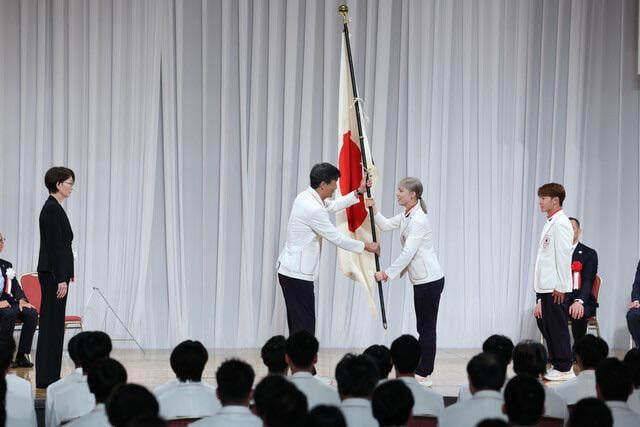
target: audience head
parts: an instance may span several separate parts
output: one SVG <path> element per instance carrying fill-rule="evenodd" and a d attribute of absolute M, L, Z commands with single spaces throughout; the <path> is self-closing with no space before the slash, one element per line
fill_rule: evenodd
<path fill-rule="evenodd" d="M 148 415 L 143 415 L 139 417 L 134 418 L 133 420 L 128 423 L 127 427 L 165 427 L 168 425 L 166 421 L 158 415 L 146 414 Z"/>
<path fill-rule="evenodd" d="M 485 419 L 479 422 L 476 426 L 477 427 L 508 427 L 509 425 L 507 422 L 501 419 L 497 418 L 488 418 L 490 419 Z"/>
<path fill-rule="evenodd" d="M 105 403 L 113 390 L 121 384 L 127 383 L 127 372 L 121 363 L 116 360 L 110 358 L 106 358 L 95 362 L 87 375 L 87 381 L 89 389 L 94 395 L 97 403 Z"/>
<path fill-rule="evenodd" d="M 356 355 L 347 353 L 340 361 L 337 365 L 335 371 L 335 377 L 338 384 L 338 391 L 341 399 L 352 398 L 369 398 L 377 384 L 379 377 L 378 369 L 372 358 L 366 355 Z"/>
<path fill-rule="evenodd" d="M 51 167 L 45 174 L 44 181 L 45 185 L 48 190 L 50 194 L 56 194 L 60 189 L 60 187 L 65 185 L 67 185 L 63 183 L 71 181 L 72 185 L 75 180 L 75 176 L 74 172 L 70 169 L 66 167 L 57 166 L 55 167 Z"/>
<path fill-rule="evenodd" d="M 412 335 L 405 334 L 395 339 L 390 348 L 392 361 L 398 375 L 413 375 L 420 361 L 421 355 L 421 349 L 418 340 Z"/>
<path fill-rule="evenodd" d="M 229 359 L 222 363 L 217 370 L 216 374 L 217 386 L 217 395 L 223 406 L 233 405 L 248 406 L 253 383 L 255 378 L 255 373 L 251 366 L 245 362 L 237 359 Z"/>
<path fill-rule="evenodd" d="M 88 373 L 94 363 L 102 359 L 109 357 L 112 350 L 112 343 L 110 337 L 105 332 L 99 331 L 89 331 L 83 338 L 79 340 L 78 357 L 84 373 Z"/>
<path fill-rule="evenodd" d="M 631 378 L 632 383 L 635 388 L 640 388 L 640 348 L 633 348 L 627 352 L 624 358 L 624 363 L 628 371 Z"/>
<path fill-rule="evenodd" d="M 68 342 L 68 352 L 69 356 L 74 363 L 75 367 L 77 368 L 81 367 L 81 362 L 79 358 L 79 350 L 82 346 L 82 343 L 84 339 L 90 332 L 83 331 L 71 337 Z"/>
<path fill-rule="evenodd" d="M 380 379 L 387 379 L 391 370 L 393 366 L 390 349 L 383 345 L 372 345 L 366 349 L 363 353 L 371 357 L 375 361 L 379 371 Z"/>
<path fill-rule="evenodd" d="M 607 357 L 609 350 L 607 343 L 602 339 L 593 335 L 588 334 L 575 342 L 573 346 L 573 350 L 576 361 L 582 370 L 594 370 L 598 365 L 602 361 Z"/>
<path fill-rule="evenodd" d="M 313 189 L 317 189 L 323 182 L 329 184 L 333 181 L 339 180 L 340 174 L 340 170 L 333 165 L 329 163 L 320 163 L 313 166 L 310 172 L 310 185 Z"/>
<path fill-rule="evenodd" d="M 492 335 L 484 341 L 482 348 L 483 352 L 493 354 L 496 358 L 498 362 L 506 368 L 511 361 L 514 348 L 513 342 L 507 337 L 503 335 Z"/>
<path fill-rule="evenodd" d="M 469 387 L 472 394 L 478 391 L 485 390 L 500 391 L 504 383 L 506 373 L 505 368 L 496 358 L 493 354 L 487 353 L 480 353 L 472 358 L 467 365 L 467 372 L 469 379 Z"/>
<path fill-rule="evenodd" d="M 548 358 L 546 349 L 541 343 L 530 340 L 526 340 L 517 344 L 513 351 L 513 369 L 516 375 L 529 375 L 535 378 L 538 378 L 544 374 L 546 370 L 547 358 Z"/>
<path fill-rule="evenodd" d="M 177 345 L 173 350 L 170 356 L 170 363 L 171 367 L 179 381 L 184 382 L 188 381 L 199 382 L 201 381 L 203 371 L 208 360 L 208 352 L 200 341 L 186 340 Z"/>
<path fill-rule="evenodd" d="M 605 403 L 595 398 L 586 398 L 577 402 L 573 410 L 570 414 L 567 424 L 567 427 L 613 427 L 613 418 L 610 410 Z"/>
<path fill-rule="evenodd" d="M 261 350 L 261 357 L 265 365 L 268 369 L 268 373 L 271 375 L 286 375 L 288 366 L 287 365 L 285 354 L 286 354 L 286 338 L 282 335 L 277 335 L 270 338 L 264 345 Z"/>
<path fill-rule="evenodd" d="M 600 363 L 596 369 L 596 389 L 598 397 L 604 401 L 626 401 L 632 390 L 632 382 L 628 371 L 623 363 L 616 358 L 611 357 L 606 359 Z"/>
<path fill-rule="evenodd" d="M 114 427 L 127 427 L 129 423 L 136 418 L 148 415 L 154 416 L 158 416 L 159 410 L 159 405 L 154 395 L 141 385 L 135 384 L 122 384 L 114 389 L 107 401 L 106 408 L 107 413 L 110 424 Z"/>
<path fill-rule="evenodd" d="M 374 391 L 372 397 L 372 412 L 374 417 L 378 422 L 380 426 L 400 426 L 407 425 L 409 419 L 415 402 L 412 392 L 404 382 L 400 380 L 390 380 L 379 385 Z"/>
<path fill-rule="evenodd" d="M 522 426 L 530 426 L 538 424 L 544 413 L 545 392 L 541 383 L 535 378 L 528 375 L 517 375 L 508 382 L 504 391 L 504 404 L 503 409 L 508 417 L 510 424 Z"/>
<path fill-rule="evenodd" d="M 13 359 L 13 355 L 16 350 L 16 345 L 13 336 L 8 336 L 6 340 L 6 345 L 0 345 L 0 374 L 4 375 L 9 369 L 11 365 Z"/>
<path fill-rule="evenodd" d="M 317 362 L 317 355 L 319 348 L 319 342 L 312 334 L 305 330 L 301 330 L 289 336 L 286 341 L 286 359 L 293 372 L 295 370 L 305 370 L 310 371 L 315 363 Z"/>
<path fill-rule="evenodd" d="M 307 414 L 304 425 L 306 427 L 347 427 L 345 418 L 340 409 L 334 406 L 324 405 L 317 405 Z"/>
<path fill-rule="evenodd" d="M 262 419 L 265 426 L 274 427 L 295 427 L 304 425 L 308 407 L 306 396 L 293 384 L 281 376 L 267 376 L 257 385 L 254 394 L 257 415 Z"/>

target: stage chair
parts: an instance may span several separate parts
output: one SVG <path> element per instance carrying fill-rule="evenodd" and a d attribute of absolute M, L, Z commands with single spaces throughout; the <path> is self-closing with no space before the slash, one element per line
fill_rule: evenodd
<path fill-rule="evenodd" d="M 432 416 L 411 416 L 407 425 L 407 427 L 437 427 L 437 418 Z"/>
<path fill-rule="evenodd" d="M 564 424 L 564 420 L 562 419 L 548 417 L 544 417 L 540 420 L 539 427 L 562 427 Z"/>

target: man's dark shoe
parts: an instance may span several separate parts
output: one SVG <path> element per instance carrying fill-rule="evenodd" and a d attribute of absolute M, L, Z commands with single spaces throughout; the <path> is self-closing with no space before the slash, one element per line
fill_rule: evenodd
<path fill-rule="evenodd" d="M 31 356 L 22 354 L 18 354 L 17 353 L 16 358 L 14 362 L 13 361 L 11 367 L 14 368 L 30 368 L 34 366 L 32 362 L 29 360 Z"/>

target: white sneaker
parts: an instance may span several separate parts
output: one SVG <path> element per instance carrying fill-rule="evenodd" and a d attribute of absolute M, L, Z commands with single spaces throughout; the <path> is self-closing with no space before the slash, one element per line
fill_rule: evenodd
<path fill-rule="evenodd" d="M 417 374 L 415 374 L 415 378 L 418 382 L 420 384 L 425 387 L 430 388 L 433 386 L 433 381 L 427 376 L 428 377 L 423 377 Z"/>
<path fill-rule="evenodd" d="M 545 379 L 549 381 L 566 381 L 576 376 L 571 368 L 569 371 L 563 372 L 559 371 L 555 369 L 549 369 L 544 376 L 544 380 Z"/>

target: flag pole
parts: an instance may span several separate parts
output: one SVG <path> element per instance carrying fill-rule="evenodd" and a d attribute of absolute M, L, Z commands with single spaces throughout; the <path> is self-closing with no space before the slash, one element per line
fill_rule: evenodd
<path fill-rule="evenodd" d="M 362 159 L 362 166 L 366 175 L 368 176 L 368 166 L 365 151 L 365 142 L 362 128 L 360 107 L 355 78 L 349 35 L 348 20 L 348 5 L 341 5 L 338 10 L 343 18 L 343 31 L 345 38 L 349 64 L 350 75 L 352 87 L 352 94 L 355 106 L 360 148 Z M 382 322 L 384 329 L 387 329 L 387 324 L 382 285 L 381 281 L 377 281 L 381 312 Z M 373 242 L 377 242 L 376 232 L 373 211 L 373 207 L 368 207 L 371 224 L 372 238 Z M 375 260 L 376 271 L 380 271 L 379 255 L 374 254 Z M 369 199 L 371 196 L 370 187 L 366 186 L 366 194 Z"/>

